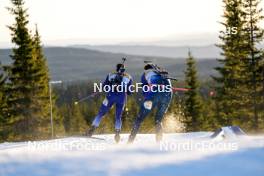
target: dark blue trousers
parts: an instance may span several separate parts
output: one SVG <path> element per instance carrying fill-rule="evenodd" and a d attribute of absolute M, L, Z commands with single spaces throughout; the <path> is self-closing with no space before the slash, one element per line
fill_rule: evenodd
<path fill-rule="evenodd" d="M 144 101 L 141 105 L 141 107 L 138 115 L 134 123 L 133 130 L 136 134 L 137 133 L 139 129 L 141 124 L 143 121 L 151 111 L 152 110 L 157 107 L 157 111 L 155 117 L 155 124 L 160 124 L 168 108 L 172 98 L 172 93 L 158 93 L 149 99 L 144 100 Z"/>
<path fill-rule="evenodd" d="M 122 122 L 121 117 L 122 119 L 122 114 L 123 112 L 126 100 L 126 95 L 108 95 L 103 102 L 97 115 L 93 121 L 92 125 L 96 127 L 98 127 L 103 117 L 111 108 L 115 103 L 116 108 L 115 119 L 115 129 L 117 130 L 121 130 Z"/>

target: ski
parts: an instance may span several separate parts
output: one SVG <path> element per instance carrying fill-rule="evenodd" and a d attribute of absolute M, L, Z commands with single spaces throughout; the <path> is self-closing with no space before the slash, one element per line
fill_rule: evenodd
<path fill-rule="evenodd" d="M 83 135 L 79 135 L 81 136 L 70 136 L 73 137 L 86 138 L 94 139 L 99 140 L 105 141 L 105 139 L 103 138 L 91 136 L 91 137 Z"/>
<path fill-rule="evenodd" d="M 105 141 L 106 139 L 98 137 L 92 137 L 94 136 L 88 137 L 89 136 L 84 136 L 85 138 L 89 138 L 99 140 Z"/>

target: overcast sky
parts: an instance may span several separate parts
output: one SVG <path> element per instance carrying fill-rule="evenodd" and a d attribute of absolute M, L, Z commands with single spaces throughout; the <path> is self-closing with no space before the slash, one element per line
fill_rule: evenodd
<path fill-rule="evenodd" d="M 218 22 L 222 13 L 222 0 L 25 0 L 30 18 L 30 27 L 33 29 L 35 23 L 39 25 L 39 30 L 45 45 L 80 44 L 107 44 L 136 42 L 152 42 L 166 40 L 181 40 L 199 36 L 204 36 L 213 37 L 219 30 L 220 26 Z M 1 0 L 0 7 L 0 47 L 10 44 L 10 33 L 6 26 L 13 23 L 13 18 L 4 7 L 10 6 L 9 0 Z"/>

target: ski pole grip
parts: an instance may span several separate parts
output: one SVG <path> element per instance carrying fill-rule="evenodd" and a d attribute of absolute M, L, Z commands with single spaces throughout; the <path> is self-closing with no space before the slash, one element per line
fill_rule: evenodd
<path fill-rule="evenodd" d="M 121 64 L 124 64 L 126 60 L 126 58 L 124 56 L 122 59 L 123 63 Z"/>

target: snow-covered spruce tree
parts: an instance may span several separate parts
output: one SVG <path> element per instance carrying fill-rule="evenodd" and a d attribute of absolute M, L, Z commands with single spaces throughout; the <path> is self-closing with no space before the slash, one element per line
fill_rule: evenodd
<path fill-rule="evenodd" d="M 24 0 L 11 0 L 13 7 L 9 8 L 8 9 L 15 18 L 15 23 L 9 27 L 12 37 L 12 41 L 15 45 L 12 51 L 11 57 L 13 61 L 12 65 L 9 67 L 8 72 L 7 99 L 9 117 L 8 120 L 8 126 L 10 127 L 10 131 L 8 139 L 13 140 L 18 140 L 33 139 L 38 137 L 39 133 L 38 129 L 43 113 L 45 105 L 41 105 L 39 98 L 43 98 L 39 94 L 46 94 L 46 89 L 42 87 L 43 75 L 39 74 L 42 72 L 39 66 L 39 61 L 37 61 L 36 49 L 34 45 L 34 42 L 27 26 L 29 22 L 28 19 L 27 11 L 24 7 Z"/>
<path fill-rule="evenodd" d="M 201 98 L 199 92 L 199 84 L 197 76 L 196 65 L 196 63 L 190 52 L 188 53 L 187 64 L 186 62 L 187 66 L 185 73 L 185 80 L 187 87 L 190 90 L 185 93 L 185 113 L 184 113 L 186 118 L 185 123 L 186 121 L 186 130 L 189 131 L 194 131 L 201 130 L 203 127 L 203 123 L 205 122 L 202 115 L 202 105 Z"/>
<path fill-rule="evenodd" d="M 243 0 L 244 11 L 245 13 L 244 19 L 246 22 L 244 29 L 247 35 L 247 42 L 248 46 L 247 48 L 249 51 L 248 60 L 246 60 L 246 67 L 248 74 L 247 82 L 248 90 L 249 101 L 247 107 L 251 109 L 249 114 L 252 124 L 252 128 L 257 131 L 259 127 L 259 123 L 263 123 L 264 107 L 263 108 L 264 100 L 264 93 L 263 89 L 264 75 L 264 56 L 263 49 L 258 48 L 258 44 L 263 41 L 264 31 L 260 26 L 260 22 L 264 19 L 264 16 L 261 14 L 263 9 L 259 7 L 261 0 Z M 263 117 L 260 119 L 261 115 Z"/>
<path fill-rule="evenodd" d="M 220 33 L 221 44 L 216 45 L 221 48 L 222 52 L 223 59 L 219 59 L 221 66 L 216 68 L 219 74 L 217 77 L 213 77 L 216 82 L 216 95 L 215 99 L 217 103 L 217 119 L 219 126 L 237 124 L 237 125 L 244 124 L 248 120 L 246 115 L 248 110 L 242 107 L 249 101 L 247 96 L 246 91 L 245 81 L 248 75 L 248 74 L 245 68 L 245 60 L 247 60 L 248 52 L 247 47 L 247 37 L 245 33 L 243 28 L 245 24 L 244 18 L 245 14 L 243 11 L 242 0 L 223 0 L 224 4 L 224 10 L 223 21 L 220 23 L 225 27 Z"/>

